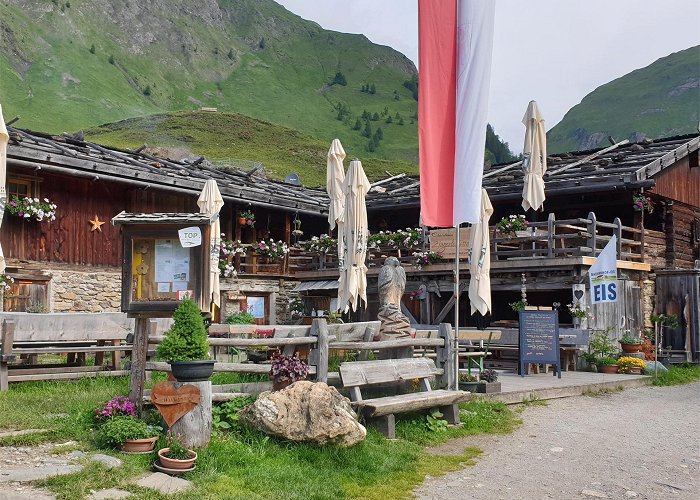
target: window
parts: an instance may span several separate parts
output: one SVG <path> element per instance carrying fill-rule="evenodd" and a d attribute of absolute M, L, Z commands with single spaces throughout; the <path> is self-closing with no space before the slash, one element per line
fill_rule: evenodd
<path fill-rule="evenodd" d="M 36 179 L 29 178 L 9 177 L 7 181 L 7 199 L 10 200 L 14 197 L 21 198 L 30 197 L 35 198 L 39 198 L 38 182 L 40 182 Z"/>

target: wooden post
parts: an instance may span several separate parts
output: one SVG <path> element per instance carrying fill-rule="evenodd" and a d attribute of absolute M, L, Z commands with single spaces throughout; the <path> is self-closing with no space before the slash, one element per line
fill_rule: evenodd
<path fill-rule="evenodd" d="M 617 237 L 616 254 L 616 260 L 622 260 L 621 252 L 622 248 L 622 224 L 620 218 L 615 218 L 613 222 L 615 226 L 614 233 Z"/>
<path fill-rule="evenodd" d="M 177 390 L 184 385 L 192 385 L 199 388 L 201 397 L 200 402 L 193 410 L 183 416 L 176 422 L 172 426 L 170 430 L 173 433 L 182 435 L 188 447 L 195 448 L 201 448 L 206 446 L 210 442 L 212 427 L 212 385 L 211 381 L 206 381 L 202 382 L 190 382 L 184 383 L 176 382 L 172 382 Z"/>
<path fill-rule="evenodd" d="M 328 374 L 329 352 L 329 332 L 327 323 L 325 318 L 317 318 L 312 320 L 311 333 L 312 336 L 317 336 L 317 347 L 318 353 L 316 369 L 316 380 L 319 382 L 327 382 Z"/>
<path fill-rule="evenodd" d="M 8 320 L 4 319 L 0 327 L 0 391 L 7 391 L 9 388 L 9 369 L 8 362 L 15 356 L 11 355 L 14 337 L 15 324 L 14 320 Z"/>
<path fill-rule="evenodd" d="M 590 254 L 594 257 L 596 256 L 597 234 L 597 222 L 596 217 L 594 212 L 589 212 L 587 219 L 590 221 L 587 226 L 587 231 L 590 235 L 588 242 L 588 247 L 591 248 L 592 253 Z"/>
<path fill-rule="evenodd" d="M 138 415 L 142 413 L 144 384 L 145 380 L 145 366 L 148 348 L 148 339 L 149 335 L 155 335 L 157 330 L 157 321 L 145 317 L 137 316 L 135 320 L 134 336 L 131 363 L 129 393 L 129 398 L 136 406 Z"/>
<path fill-rule="evenodd" d="M 554 257 L 554 251 L 553 251 L 555 243 L 554 237 L 555 233 L 555 213 L 549 213 L 548 218 L 548 238 L 547 242 L 548 248 L 548 257 Z"/>
<path fill-rule="evenodd" d="M 439 328 L 439 337 L 444 340 L 444 346 L 437 348 L 437 361 L 438 367 L 443 369 L 443 374 L 439 384 L 439 388 L 457 390 L 457 381 L 456 376 L 457 368 L 455 365 L 455 347 L 453 341 L 452 326 L 448 323 L 440 323 Z"/>

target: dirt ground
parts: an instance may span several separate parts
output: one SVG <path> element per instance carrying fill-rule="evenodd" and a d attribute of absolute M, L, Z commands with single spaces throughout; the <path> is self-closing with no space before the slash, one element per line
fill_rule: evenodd
<path fill-rule="evenodd" d="M 419 499 L 575 499 L 598 498 L 621 499 L 700 499 L 700 383 L 673 387 L 645 387 L 592 397 L 582 396 L 547 401 L 546 406 L 530 406 L 522 413 L 524 424 L 512 434 L 503 436 L 482 436 L 453 441 L 431 451 L 435 453 L 449 453 L 467 446 L 476 446 L 484 450 L 476 465 L 440 478 L 429 478 L 414 492 Z"/>

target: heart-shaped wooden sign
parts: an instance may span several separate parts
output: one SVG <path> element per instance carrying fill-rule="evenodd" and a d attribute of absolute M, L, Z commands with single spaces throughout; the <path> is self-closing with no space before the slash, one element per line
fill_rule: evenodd
<path fill-rule="evenodd" d="M 189 384 L 178 387 L 172 382 L 158 382 L 153 387 L 151 394 L 151 401 L 163 417 L 169 428 L 182 417 L 194 409 L 199 404 L 201 397 L 199 388 Z"/>
<path fill-rule="evenodd" d="M 578 290 L 574 290 L 574 296 L 575 296 L 577 300 L 579 300 L 583 297 L 584 293 L 583 290 L 577 289 Z"/>

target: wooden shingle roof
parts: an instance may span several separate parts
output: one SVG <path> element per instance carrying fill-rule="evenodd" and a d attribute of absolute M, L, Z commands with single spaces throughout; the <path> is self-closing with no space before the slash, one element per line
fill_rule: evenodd
<path fill-rule="evenodd" d="M 322 216 L 328 209 L 328 198 L 325 191 L 293 185 L 265 178 L 257 168 L 247 172 L 232 167 L 216 167 L 202 157 L 194 160 L 176 160 L 152 156 L 143 151 L 144 147 L 133 150 L 105 147 L 85 141 L 80 137 L 64 135 L 50 135 L 8 127 L 10 138 L 7 151 L 8 166 L 14 165 L 92 179 L 97 181 L 101 179 L 156 189 L 181 192 L 196 196 L 200 193 L 206 180 L 214 178 L 225 201 L 247 203 Z"/>

